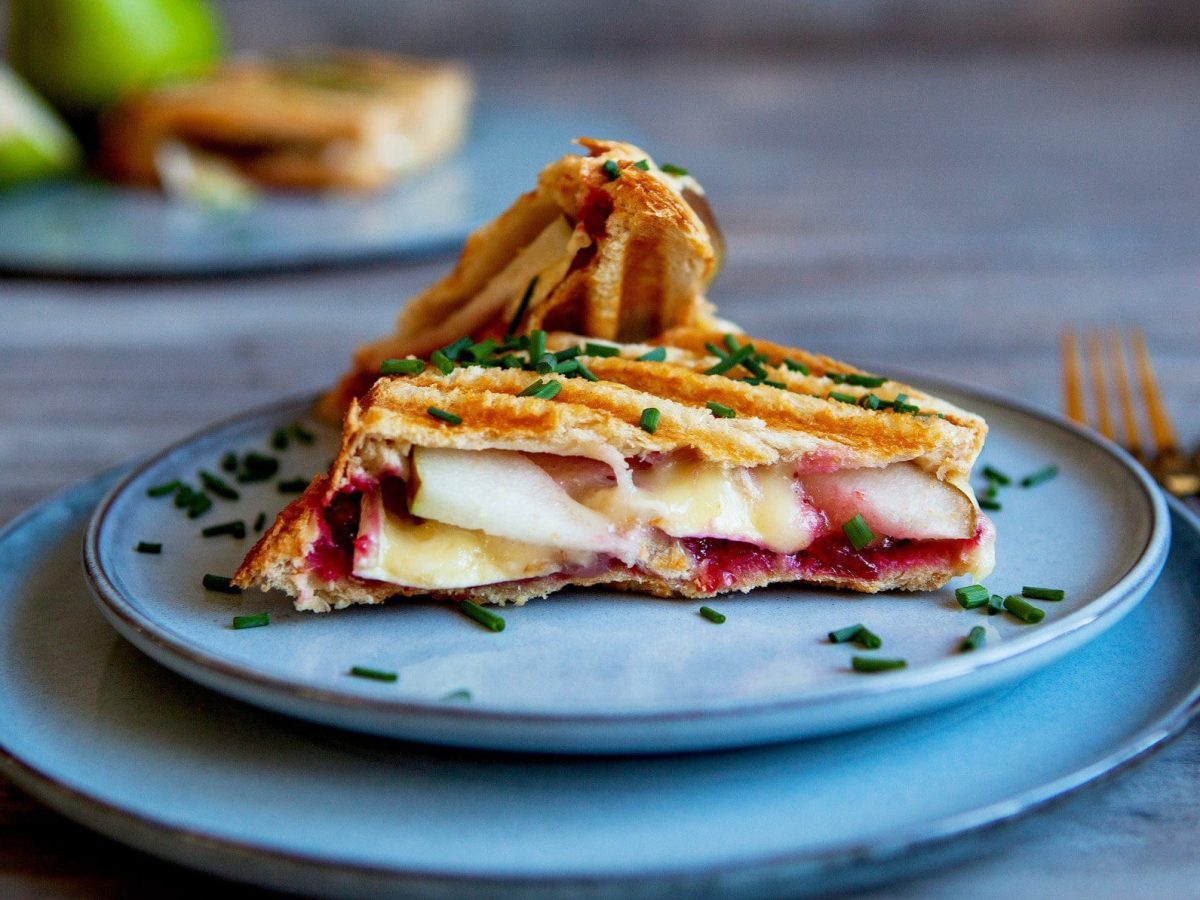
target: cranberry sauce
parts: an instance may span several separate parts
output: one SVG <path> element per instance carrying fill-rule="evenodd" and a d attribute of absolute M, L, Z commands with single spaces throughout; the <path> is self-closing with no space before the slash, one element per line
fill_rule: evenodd
<path fill-rule="evenodd" d="M 903 540 L 885 539 L 860 551 L 854 549 L 842 533 L 830 531 L 804 550 L 791 554 L 780 554 L 747 543 L 717 538 L 683 538 L 684 547 L 700 565 L 699 586 L 705 591 L 716 591 L 732 588 L 747 576 L 758 574 L 787 574 L 800 579 L 823 576 L 869 581 L 877 579 L 892 571 L 926 565 L 948 564 L 963 557 L 982 540 L 988 523 L 982 521 L 971 539 L 937 540 Z"/>
<path fill-rule="evenodd" d="M 319 578 L 328 582 L 352 577 L 354 551 L 359 527 L 362 493 L 377 489 L 382 492 L 385 507 L 390 510 L 405 510 L 407 485 L 399 478 L 389 477 L 378 483 L 363 477 L 356 477 L 351 485 L 335 496 L 321 512 L 321 533 L 309 550 L 307 561 L 310 571 Z"/>

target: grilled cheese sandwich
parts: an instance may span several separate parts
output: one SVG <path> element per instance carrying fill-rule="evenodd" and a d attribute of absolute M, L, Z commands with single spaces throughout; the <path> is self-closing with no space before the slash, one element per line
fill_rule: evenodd
<path fill-rule="evenodd" d="M 331 469 L 285 510 L 243 563 L 235 583 L 285 590 L 301 609 L 320 611 L 418 594 L 519 604 L 569 585 L 605 585 L 665 596 L 703 597 L 778 582 L 808 582 L 865 591 L 936 588 L 958 574 L 990 572 L 994 531 L 976 503 L 968 478 L 987 431 L 982 419 L 905 385 L 804 352 L 686 327 L 668 332 L 658 345 L 595 342 L 564 333 L 446 346 L 442 355 L 458 358 L 449 373 L 430 366 L 415 374 L 381 378 L 347 413 L 341 449 Z M 861 515 L 871 539 L 857 546 L 842 526 Z"/>

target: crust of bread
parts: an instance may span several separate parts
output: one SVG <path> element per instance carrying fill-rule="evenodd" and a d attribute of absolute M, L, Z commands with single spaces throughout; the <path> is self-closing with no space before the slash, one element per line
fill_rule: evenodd
<path fill-rule="evenodd" d="M 156 150 L 166 140 L 178 140 L 217 155 L 260 184 L 284 188 L 374 190 L 428 166 L 452 152 L 465 136 L 473 93 L 471 74 L 461 65 L 360 51 L 337 51 L 309 60 L 240 60 L 227 63 L 199 80 L 137 92 L 120 101 L 103 122 L 100 156 L 101 168 L 114 179 L 139 184 L 157 184 Z"/>
<path fill-rule="evenodd" d="M 871 389 L 831 381 L 830 375 L 867 374 L 845 363 L 792 348 L 754 342 L 784 390 L 703 372 L 717 361 L 703 346 L 721 336 L 699 329 L 678 329 L 667 333 L 668 358 L 660 363 L 637 360 L 651 345 L 624 345 L 615 357 L 587 357 L 587 365 L 600 381 L 559 377 L 561 390 L 552 401 L 518 396 L 540 376 L 525 370 L 459 366 L 446 376 L 431 368 L 416 376 L 380 378 L 361 401 L 353 401 L 345 420 L 341 448 L 329 472 L 288 508 L 247 557 L 235 578 L 237 585 L 281 589 L 298 598 L 297 607 L 320 611 L 420 592 L 352 578 L 339 583 L 318 582 L 304 564 L 321 528 L 319 509 L 357 478 L 377 474 L 380 459 L 405 457 L 412 445 L 470 450 L 499 449 L 594 458 L 618 463 L 630 457 L 683 452 L 732 468 L 790 461 L 814 471 L 885 466 L 910 460 L 975 500 L 968 479 L 988 429 L 981 418 L 908 385 L 890 381 Z M 434 594 L 451 598 L 468 596 L 494 603 L 521 603 L 568 585 L 602 584 L 664 596 L 712 597 L 686 577 L 673 577 L 670 564 L 634 571 L 622 568 L 576 576 L 557 576 Z M 908 567 L 874 580 L 828 575 L 803 580 L 860 591 L 935 589 L 956 575 L 991 571 L 991 537 L 955 558 Z M 833 389 L 859 397 L 871 392 L 884 401 L 904 393 L 923 415 L 868 408 L 828 398 Z M 744 590 L 797 578 L 784 571 L 745 574 L 722 590 Z M 661 410 L 658 426 L 653 435 L 640 427 L 641 412 L 650 406 Z M 547 339 L 552 350 L 577 345 L 581 337 L 557 332 Z M 705 404 L 712 400 L 735 409 L 736 418 L 716 419 Z M 461 416 L 461 424 L 452 426 L 428 414 L 432 406 Z M 809 366 L 809 375 L 781 366 L 784 357 Z M 668 541 L 661 558 L 684 552 L 680 543 Z"/>
<path fill-rule="evenodd" d="M 580 138 L 589 155 L 570 154 L 550 164 L 540 174 L 536 188 L 518 198 L 511 207 L 468 237 L 455 267 L 449 274 L 409 301 L 400 314 L 394 334 L 358 348 L 352 368 L 318 408 L 326 418 L 340 418 L 352 398 L 365 394 L 383 360 L 412 354 L 423 355 L 466 334 L 479 338 L 508 328 L 521 332 L 536 328 L 568 330 L 603 339 L 629 341 L 647 339 L 673 327 L 711 325 L 715 320 L 705 292 L 717 269 L 722 239 L 701 201 L 685 199 L 702 196 L 702 189 L 690 178 L 674 178 L 661 173 L 644 150 L 627 143 Z M 485 306 L 470 302 L 506 265 L 544 229 L 563 216 L 574 230 L 572 240 L 576 255 L 571 268 L 558 283 L 538 283 L 523 315 L 517 316 L 522 297 L 514 295 Z M 613 179 L 604 167 L 615 165 L 620 175 Z"/>

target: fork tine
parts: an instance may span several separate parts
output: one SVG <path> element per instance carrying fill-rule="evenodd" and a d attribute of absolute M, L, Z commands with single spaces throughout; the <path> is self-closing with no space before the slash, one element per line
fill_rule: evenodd
<path fill-rule="evenodd" d="M 1111 440 L 1116 440 L 1109 408 L 1108 393 L 1105 379 L 1099 331 L 1090 328 L 1086 336 L 1086 351 L 1091 379 L 1094 405 L 1096 410 L 1097 430 L 1105 437 Z"/>
<path fill-rule="evenodd" d="M 1141 388 L 1147 410 L 1154 447 L 1156 454 L 1176 453 L 1178 449 L 1174 430 L 1160 393 L 1143 334 L 1139 328 L 1133 328 L 1130 333 L 1130 342 Z"/>
<path fill-rule="evenodd" d="M 1064 406 L 1067 417 L 1080 424 L 1087 425 L 1083 403 L 1081 369 L 1078 342 L 1073 328 L 1064 328 L 1061 338 L 1061 351 L 1063 371 Z"/>
<path fill-rule="evenodd" d="M 1126 441 L 1125 445 L 1132 455 L 1140 461 L 1144 462 L 1128 370 L 1120 333 L 1116 327 L 1108 331 L 1108 344 L 1110 367 L 1118 398 Z"/>

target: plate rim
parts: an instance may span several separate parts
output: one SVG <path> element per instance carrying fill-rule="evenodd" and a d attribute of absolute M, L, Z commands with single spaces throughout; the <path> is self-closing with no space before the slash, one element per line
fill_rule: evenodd
<path fill-rule="evenodd" d="M 791 866 L 817 866 L 817 874 L 861 861 L 881 863 L 910 851 L 920 851 L 959 835 L 973 835 L 987 832 L 1120 774 L 1172 742 L 1200 712 L 1200 685 L 1197 681 L 1183 699 L 1144 728 L 1090 764 L 1002 801 L 935 819 L 899 835 L 879 837 L 872 846 L 851 841 L 817 852 L 780 853 L 705 867 L 662 868 L 608 878 L 570 875 L 493 875 L 354 863 L 195 831 L 93 796 L 47 773 L 11 752 L 0 734 L 0 773 L 59 813 L 123 843 L 183 865 L 246 882 L 296 889 L 298 883 L 287 880 L 316 874 L 329 876 L 328 886 L 346 887 L 346 875 L 384 880 L 382 886 L 394 886 L 397 879 L 446 887 L 507 890 L 610 886 L 617 888 L 681 878 L 715 878 L 729 882 L 741 875 L 767 874 Z M 70 496 L 121 475 L 124 465 L 60 490 L 0 527 L 0 544 Z M 1175 498 L 1166 498 L 1166 506 L 1192 531 L 1193 540 L 1200 540 L 1200 518 Z M 276 867 L 249 879 L 243 864 L 247 857 L 266 856 Z M 323 886 L 309 884 L 310 891 Z"/>
<path fill-rule="evenodd" d="M 479 723 L 536 724 L 553 726 L 621 724 L 638 725 L 789 712 L 844 700 L 908 694 L 1001 665 L 1089 627 L 1100 618 L 1118 614 L 1141 585 L 1156 578 L 1170 549 L 1170 517 L 1164 497 L 1147 472 L 1120 446 L 1059 415 L 993 389 L 902 368 L 888 367 L 907 383 L 946 389 L 1014 410 L 1065 431 L 1108 453 L 1133 477 L 1150 509 L 1150 530 L 1134 563 L 1110 588 L 1081 608 L 1014 641 L 1007 641 L 976 654 L 951 656 L 924 666 L 892 673 L 885 679 L 855 681 L 793 695 L 716 706 L 622 711 L 593 710 L 579 713 L 508 711 L 422 700 L 365 696 L 334 688 L 300 686 L 287 679 L 245 669 L 196 647 L 182 635 L 168 641 L 174 630 L 155 628 L 115 586 L 101 563 L 101 541 L 105 523 L 114 503 L 144 471 L 168 456 L 213 433 L 302 404 L 310 407 L 317 394 L 297 394 L 247 410 L 205 426 L 138 462 L 103 496 L 86 528 L 83 552 L 84 574 L 96 603 L 114 626 L 156 660 L 192 681 L 196 678 L 171 663 L 198 666 L 217 681 L 227 680 L 304 704 L 330 704 L 338 708 L 395 717 L 418 716 Z"/>

